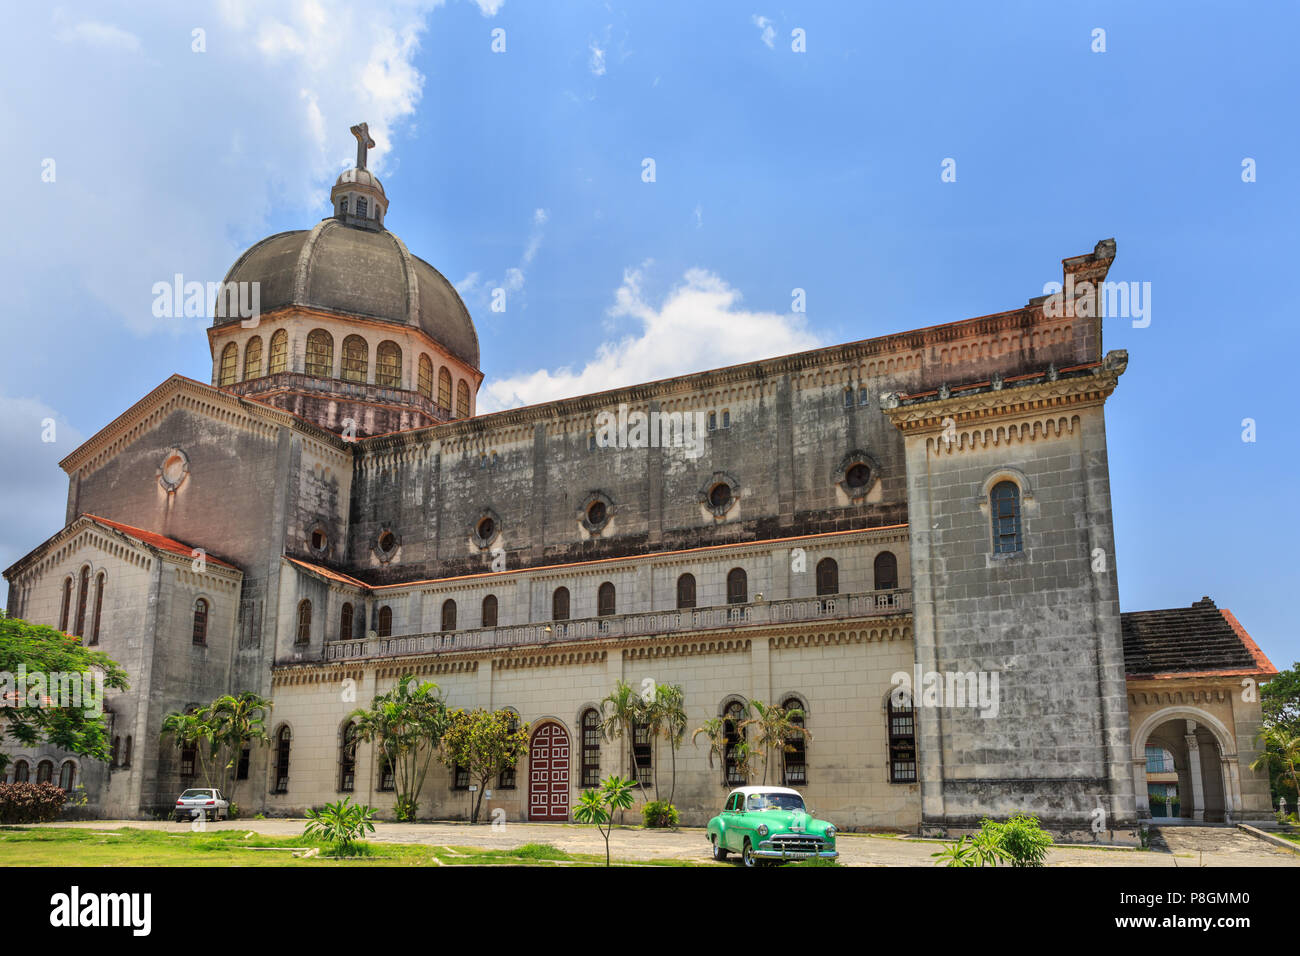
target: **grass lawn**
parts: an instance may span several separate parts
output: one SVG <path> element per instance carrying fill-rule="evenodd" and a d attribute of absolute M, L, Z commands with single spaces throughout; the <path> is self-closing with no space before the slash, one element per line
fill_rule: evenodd
<path fill-rule="evenodd" d="M 329 847 L 304 837 L 246 836 L 245 831 L 227 830 L 198 833 L 132 829 L 98 830 L 76 828 L 0 827 L 0 866 L 184 866 L 309 866 L 313 867 L 491 865 L 576 866 L 604 865 L 604 855 L 571 854 L 547 844 L 527 844 L 517 848 L 487 850 L 478 848 L 378 842 L 362 843 L 355 859 L 328 859 Z M 687 866 L 716 864 L 686 860 L 629 861 L 613 858 L 613 865 Z M 321 855 L 310 857 L 293 855 L 318 848 Z"/>

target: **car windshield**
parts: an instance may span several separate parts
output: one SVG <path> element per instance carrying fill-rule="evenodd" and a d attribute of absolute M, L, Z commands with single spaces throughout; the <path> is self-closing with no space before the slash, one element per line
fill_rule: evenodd
<path fill-rule="evenodd" d="M 182 795 L 180 799 L 207 798 L 212 798 L 212 791 L 197 789 L 186 790 Z"/>
<path fill-rule="evenodd" d="M 783 810 L 787 811 L 804 810 L 804 803 L 802 797 L 796 793 L 770 792 L 772 793 L 756 793 L 749 795 L 746 805 L 747 809 L 752 811 L 773 810 Z"/>

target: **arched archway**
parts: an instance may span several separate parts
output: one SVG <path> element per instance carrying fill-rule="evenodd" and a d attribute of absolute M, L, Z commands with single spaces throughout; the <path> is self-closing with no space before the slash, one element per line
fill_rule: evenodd
<path fill-rule="evenodd" d="M 568 821 L 569 815 L 571 769 L 570 765 L 571 745 L 569 735 L 563 726 L 554 720 L 538 722 L 531 735 L 528 759 L 529 773 L 528 817 L 529 821 Z"/>
<path fill-rule="evenodd" d="M 1208 822 L 1232 822 L 1242 806 L 1238 760 L 1234 738 L 1222 722 L 1208 712 L 1195 707 L 1169 706 L 1148 715 L 1134 731 L 1132 761 L 1138 818 Z"/>

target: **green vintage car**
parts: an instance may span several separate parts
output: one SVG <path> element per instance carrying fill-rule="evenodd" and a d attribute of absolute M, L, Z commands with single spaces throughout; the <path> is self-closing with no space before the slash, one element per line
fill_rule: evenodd
<path fill-rule="evenodd" d="M 838 856 L 835 843 L 836 828 L 825 821 L 814 819 L 805 808 L 802 795 L 796 790 L 781 787 L 745 786 L 731 791 L 720 814 L 709 821 L 706 831 L 716 860 L 725 860 L 730 852 L 740 853 L 745 866 L 752 867 L 765 860 L 800 860 L 812 857 L 833 858 Z"/>

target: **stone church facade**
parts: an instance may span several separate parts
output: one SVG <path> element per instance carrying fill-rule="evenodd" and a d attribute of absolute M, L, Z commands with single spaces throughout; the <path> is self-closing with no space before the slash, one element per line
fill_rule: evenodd
<path fill-rule="evenodd" d="M 212 383 L 171 377 L 62 461 L 70 484 L 64 528 L 9 569 L 9 613 L 80 635 L 127 667 L 132 688 L 108 698 L 115 756 L 108 766 L 41 749 L 19 753 L 8 774 L 83 782 L 95 812 L 128 818 L 166 809 L 193 778 L 176 748 L 158 742 L 165 714 L 246 689 L 273 698 L 270 746 L 252 751 L 239 783 L 243 811 L 289 815 L 347 794 L 391 813 L 391 781 L 368 745 L 349 742 L 348 714 L 407 673 L 436 682 L 452 706 L 512 709 L 531 730 L 530 756 L 496 782 L 485 805 L 515 820 L 566 820 L 582 788 L 611 773 L 639 774 L 652 798 L 666 798 L 673 777 L 667 745 L 603 739 L 593 726 L 616 681 L 681 685 L 691 729 L 755 700 L 801 707 L 810 742 L 768 765 L 767 782 L 791 784 L 839 828 L 958 832 L 987 816 L 1029 810 L 1055 830 L 1126 842 L 1141 818 L 1260 819 L 1270 814 L 1267 778 L 1249 770 L 1261 715 L 1253 685 L 1276 671 L 1234 617 L 1205 598 L 1189 608 L 1120 614 L 1104 411 L 1127 366 L 1126 352 L 1104 351 L 1095 295 L 1116 253 L 1112 240 L 1062 263 L 1080 293 L 1066 305 L 1039 297 L 1007 312 L 497 413 L 478 415 L 479 348 L 471 317 L 451 284 L 383 226 L 389 200 L 361 150 L 332 191 L 333 215 L 312 228 L 262 239 L 235 262 L 226 281 L 260 283 L 262 312 L 254 321 L 218 318 L 210 329 Z M 676 758 L 674 799 L 686 824 L 704 824 L 738 778 L 688 737 Z M 465 817 L 472 797 L 463 778 L 439 766 L 425 786 L 420 816 Z M 896 693 L 902 674 L 914 684 L 911 702 Z"/>

